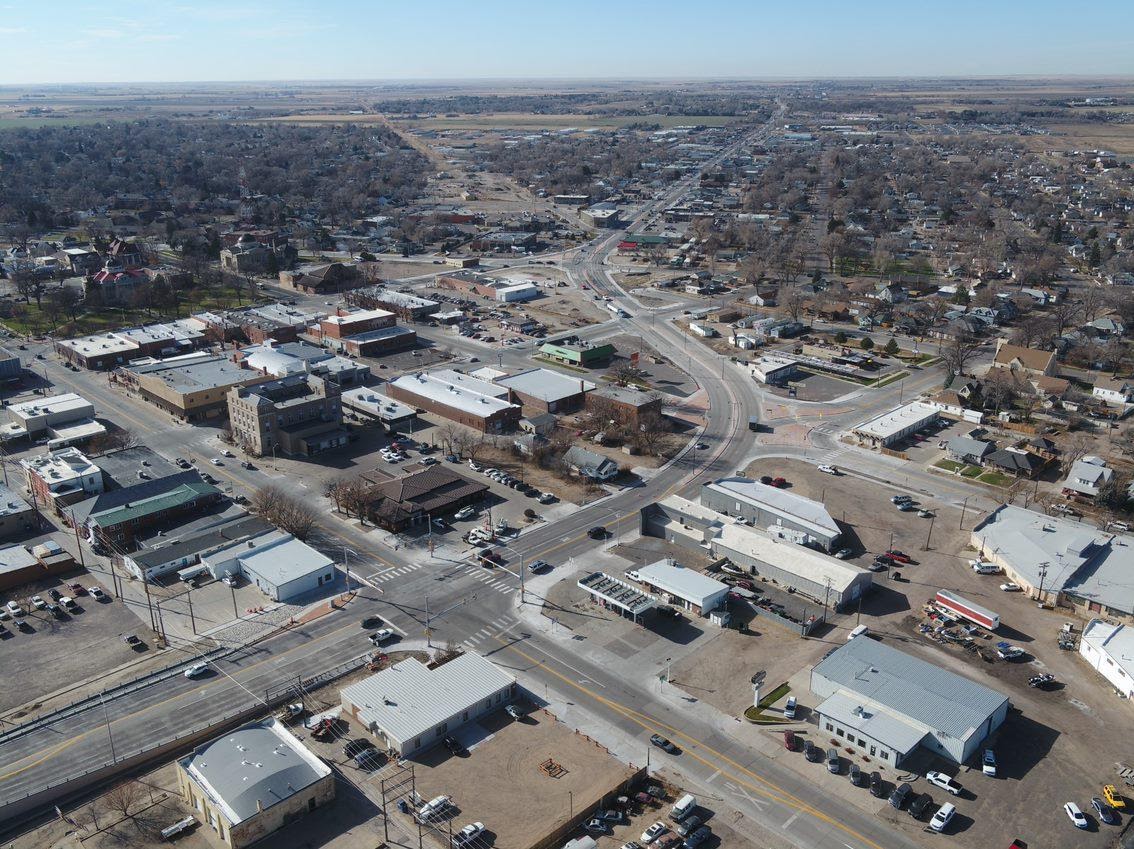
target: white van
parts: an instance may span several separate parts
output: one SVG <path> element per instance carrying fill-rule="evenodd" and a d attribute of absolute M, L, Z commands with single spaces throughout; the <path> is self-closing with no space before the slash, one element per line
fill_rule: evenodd
<path fill-rule="evenodd" d="M 697 799 L 691 794 L 684 794 L 673 806 L 670 813 L 670 818 L 679 822 L 690 815 L 697 805 Z"/>
<path fill-rule="evenodd" d="M 847 638 L 848 642 L 861 635 L 869 634 L 869 630 L 868 626 L 860 624 L 850 631 Z"/>
<path fill-rule="evenodd" d="M 944 831 L 955 814 L 955 806 L 951 803 L 947 802 L 935 813 L 930 822 L 930 828 L 934 831 L 940 833 Z"/>

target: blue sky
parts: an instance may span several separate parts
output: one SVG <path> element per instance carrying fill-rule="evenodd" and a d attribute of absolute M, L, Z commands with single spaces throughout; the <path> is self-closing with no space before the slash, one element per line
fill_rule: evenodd
<path fill-rule="evenodd" d="M 927 3 L 889 0 L 827 1 L 623 0 L 524 0 L 309 0 L 180 1 L 0 0 L 0 85 L 50 82 L 353 79 L 820 77 L 871 76 L 960 76 L 1020 74 L 1134 75 L 1134 0 L 1101 0 L 1085 8 L 1070 2 L 995 0 Z"/>

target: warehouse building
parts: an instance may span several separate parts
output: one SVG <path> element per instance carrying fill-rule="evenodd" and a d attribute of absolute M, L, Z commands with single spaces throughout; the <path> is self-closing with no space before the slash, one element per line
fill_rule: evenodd
<path fill-rule="evenodd" d="M 323 338 L 339 339 L 376 330 L 393 327 L 396 322 L 395 313 L 386 310 L 373 308 L 369 309 L 338 310 L 336 314 L 321 319 L 319 323 L 319 335 Z"/>
<path fill-rule="evenodd" d="M 52 450 L 85 441 L 106 432 L 106 427 L 94 420 L 95 410 L 93 404 L 75 393 L 65 393 L 60 395 L 14 403 L 7 406 L 10 422 L 0 430 L 0 439 L 6 440 L 21 438 L 40 439 L 46 437 L 48 441 L 48 448 Z"/>
<path fill-rule="evenodd" d="M 436 279 L 437 286 L 475 294 L 504 303 L 528 301 L 541 295 L 539 287 L 530 281 L 518 281 L 506 278 L 497 278 L 484 274 L 468 270 L 461 270 L 440 275 Z M 534 241 L 534 234 L 525 234 L 530 236 Z"/>
<path fill-rule="evenodd" d="M 700 500 L 702 504 L 728 516 L 740 516 L 758 528 L 781 527 L 797 531 L 807 536 L 797 541 L 820 546 L 824 551 L 830 551 L 836 547 L 842 533 L 837 523 L 820 502 L 743 477 L 730 477 L 702 485 Z"/>
<path fill-rule="evenodd" d="M 769 385 L 780 386 L 784 385 L 794 378 L 798 372 L 798 364 L 794 361 L 785 357 L 769 356 L 761 356 L 751 364 L 751 375 L 759 382 Z"/>
<path fill-rule="evenodd" d="M 887 447 L 929 426 L 937 421 L 940 411 L 935 405 L 920 401 L 914 401 L 869 420 L 853 429 L 853 434 L 868 443 L 873 447 Z"/>
<path fill-rule="evenodd" d="M 432 669 L 414 658 L 406 659 L 356 684 L 343 688 L 341 694 L 344 716 L 349 716 L 379 740 L 381 746 L 400 757 L 409 758 L 422 753 L 463 726 L 513 701 L 518 693 L 515 678 L 478 654 L 469 652 Z"/>
<path fill-rule="evenodd" d="M 5 539 L 11 536 L 31 530 L 39 525 L 39 519 L 38 512 L 13 490 L 7 486 L 0 484 L 0 539 Z"/>
<path fill-rule="evenodd" d="M 810 690 L 823 701 L 814 709 L 824 738 L 832 736 L 883 764 L 897 768 L 919 748 L 961 765 L 976 755 L 988 737 L 1004 722 L 1010 703 L 1004 694 L 861 634 L 830 652 L 811 671 Z"/>
<path fill-rule="evenodd" d="M 613 386 L 602 386 L 586 394 L 584 405 L 586 410 L 596 412 L 615 420 L 633 430 L 637 430 L 646 419 L 660 417 L 664 404 L 664 397 L 658 392 L 645 392 L 632 389 Z"/>
<path fill-rule="evenodd" d="M 404 375 L 387 384 L 387 396 L 485 433 L 501 433 L 513 430 L 521 419 L 522 407 L 507 400 L 509 389 L 452 370 L 444 369 L 438 371 Z"/>
<path fill-rule="evenodd" d="M 358 357 L 379 357 L 389 353 L 414 348 L 417 343 L 417 332 L 411 328 L 398 325 L 385 328 L 377 329 L 347 337 L 340 340 L 324 339 L 324 343 L 351 356 Z"/>
<path fill-rule="evenodd" d="M 708 576 L 685 567 L 671 560 L 661 560 L 638 569 L 638 580 L 655 594 L 669 597 L 672 602 L 697 615 L 704 616 L 722 606 L 729 590 L 729 586 Z"/>
<path fill-rule="evenodd" d="M 575 411 L 582 408 L 587 393 L 595 388 L 595 384 L 560 372 L 542 368 L 533 368 L 508 376 L 496 378 L 495 383 L 510 390 L 512 400 L 522 405 L 526 411 L 561 414 Z"/>
<path fill-rule="evenodd" d="M 273 601 L 288 602 L 304 594 L 333 583 L 335 575 L 335 566 L 331 559 L 288 533 L 273 529 L 258 536 L 235 543 L 201 556 L 200 562 L 216 580 L 229 575 L 242 575 Z"/>
<path fill-rule="evenodd" d="M 1085 619 L 1102 617 L 1134 624 L 1134 585 L 1129 578 L 1134 572 L 1134 536 L 1101 531 L 1087 523 L 1040 513 L 1011 505 L 1001 505 L 973 528 L 969 542 L 979 553 L 980 557 L 1002 568 L 1007 576 L 1033 598 L 1072 609 Z"/>
<path fill-rule="evenodd" d="M 335 780 L 331 769 L 304 746 L 275 718 L 243 726 L 197 748 L 188 756 L 177 760 L 178 787 L 183 797 L 198 819 L 213 830 L 222 843 L 232 849 L 241 849 L 264 838 L 335 798 Z"/>
<path fill-rule="evenodd" d="M 420 321 L 437 313 L 441 306 L 439 302 L 380 286 L 373 286 L 357 290 L 347 296 L 348 302 L 367 308 L 382 308 L 393 312 L 406 321 Z"/>
<path fill-rule="evenodd" d="M 1129 626 L 1110 623 L 1093 618 L 1083 630 L 1079 646 L 1079 654 L 1124 697 L 1128 699 L 1134 697 L 1134 635 Z"/>
<path fill-rule="evenodd" d="M 123 564 L 137 579 L 149 581 L 177 571 L 198 565 L 202 556 L 239 542 L 260 536 L 275 529 L 270 523 L 259 517 L 244 514 L 231 518 L 219 517 L 213 525 L 204 529 L 195 528 L 181 535 L 173 534 L 160 537 L 156 545 L 123 556 Z"/>

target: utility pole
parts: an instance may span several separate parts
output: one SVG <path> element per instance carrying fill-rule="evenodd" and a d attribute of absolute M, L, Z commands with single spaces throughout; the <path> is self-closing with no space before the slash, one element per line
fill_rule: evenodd
<path fill-rule="evenodd" d="M 116 764 L 117 760 L 115 750 L 108 714 L 102 690 L 99 694 L 100 699 L 100 703 L 102 707 L 104 716 L 104 721 L 110 746 L 112 758 L 112 762 Z"/>
<path fill-rule="evenodd" d="M 960 519 L 958 527 L 959 530 L 963 529 L 963 522 L 968 499 L 968 496 L 966 496 L 963 501 L 961 509 Z"/>
<path fill-rule="evenodd" d="M 930 518 L 929 528 L 927 532 L 927 536 L 922 551 L 928 551 L 930 547 L 930 542 L 933 525 L 936 517 L 932 516 Z"/>

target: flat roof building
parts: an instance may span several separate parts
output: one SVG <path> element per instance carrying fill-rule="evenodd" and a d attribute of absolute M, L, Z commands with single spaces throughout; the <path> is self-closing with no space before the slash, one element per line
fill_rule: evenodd
<path fill-rule="evenodd" d="M 342 408 L 359 418 L 376 422 L 382 425 L 388 433 L 411 433 L 417 420 L 417 414 L 414 408 L 392 399 L 369 387 L 357 387 L 343 392 L 341 396 Z"/>
<path fill-rule="evenodd" d="M 194 357 L 187 361 L 172 360 L 126 367 L 122 372 L 126 382 L 133 385 L 144 398 L 172 415 L 182 420 L 195 421 L 218 417 L 227 413 L 227 393 L 232 388 L 265 382 L 271 378 L 254 370 L 242 368 L 224 356 Z"/>
<path fill-rule="evenodd" d="M 638 569 L 638 580 L 649 587 L 656 593 L 669 595 L 680 603 L 682 607 L 700 616 L 704 616 L 722 605 L 730 588 L 727 585 L 699 572 L 687 568 L 671 560 L 661 560 Z"/>
<path fill-rule="evenodd" d="M 289 533 L 273 529 L 258 536 L 234 543 L 201 556 L 200 561 L 214 578 L 218 579 L 231 574 L 243 575 L 272 601 L 289 602 L 304 594 L 333 583 L 335 575 L 334 561 Z"/>
<path fill-rule="evenodd" d="M 751 363 L 751 374 L 757 381 L 769 385 L 783 385 L 795 377 L 798 371 L 798 364 L 794 361 L 785 357 L 769 356 L 761 356 Z"/>
<path fill-rule="evenodd" d="M 1079 654 L 1124 697 L 1128 699 L 1134 697 L 1134 633 L 1129 626 L 1109 623 L 1098 619 L 1092 619 L 1083 630 L 1079 645 Z"/>
<path fill-rule="evenodd" d="M 335 794 L 335 780 L 331 769 L 304 746 L 278 720 L 270 719 L 243 726 L 196 748 L 190 755 L 177 761 L 178 786 L 183 798 L 203 825 L 210 826 L 224 845 L 239 849 L 261 840 L 303 815 L 331 801 Z"/>
<path fill-rule="evenodd" d="M 392 311 L 405 320 L 420 320 L 437 313 L 441 306 L 439 302 L 381 286 L 361 288 L 347 295 L 348 302 L 364 307 L 376 307 Z"/>
<path fill-rule="evenodd" d="M 470 651 L 432 669 L 414 658 L 404 660 L 358 683 L 342 688 L 341 696 L 344 713 L 376 737 L 384 747 L 402 757 L 411 757 L 425 751 L 462 726 L 511 702 L 516 696 L 516 678 L 479 655 Z"/>
<path fill-rule="evenodd" d="M 700 500 L 702 504 L 728 516 L 740 516 L 759 528 L 774 526 L 796 530 L 806 535 L 808 542 L 817 544 L 828 552 L 837 545 L 842 533 L 837 523 L 821 503 L 785 490 L 742 477 L 729 477 L 702 485 Z"/>
<path fill-rule="evenodd" d="M 815 708 L 820 731 L 825 737 L 832 736 L 886 765 L 897 768 L 920 747 L 960 765 L 976 754 L 986 739 L 1004 722 L 1010 704 L 1007 695 L 889 646 L 866 635 L 859 635 L 827 654 L 811 671 L 810 690 L 823 701 Z"/>
<path fill-rule="evenodd" d="M 1008 577 L 1032 597 L 1058 605 L 1069 606 L 1086 619 L 1101 615 L 1134 624 L 1134 536 L 1101 531 L 1090 524 L 1056 516 L 1049 516 L 1012 505 L 1001 505 L 974 528 L 969 541 L 983 559 L 1001 567 Z"/>
<path fill-rule="evenodd" d="M 624 581 L 601 572 L 594 572 L 577 581 L 577 586 L 587 592 L 595 602 L 618 611 L 622 615 L 637 622 L 640 616 L 656 606 L 656 598 L 642 592 Z"/>
<path fill-rule="evenodd" d="M 914 401 L 866 421 L 853 429 L 853 434 L 876 447 L 887 447 L 935 422 L 939 415 L 939 409 L 934 405 L 920 401 Z"/>
<path fill-rule="evenodd" d="M 522 407 L 507 400 L 509 389 L 446 369 L 401 376 L 387 384 L 386 395 L 486 433 L 500 433 L 514 429 L 522 414 Z"/>
<path fill-rule="evenodd" d="M 27 486 L 36 502 L 59 515 L 63 514 L 65 507 L 104 491 L 104 478 L 101 469 L 76 448 L 70 447 L 20 460 L 21 465 L 25 471 Z"/>
<path fill-rule="evenodd" d="M 6 408 L 10 421 L 0 432 L 3 439 L 26 437 L 36 438 L 41 434 L 48 433 L 52 427 L 93 420 L 95 413 L 94 405 L 76 393 L 63 393 L 63 394 L 8 404 Z"/>
<path fill-rule="evenodd" d="M 496 378 L 494 382 L 510 390 L 512 400 L 519 403 L 528 410 L 544 413 L 567 413 L 580 409 L 583 405 L 586 393 L 594 389 L 596 384 L 560 372 L 544 368 L 533 368 L 510 375 Z"/>
<path fill-rule="evenodd" d="M 238 386 L 229 390 L 227 399 L 228 415 L 234 440 L 247 451 L 257 456 L 284 454 L 288 456 L 309 457 L 345 446 L 349 436 L 342 426 L 342 409 L 339 386 L 330 380 L 307 373 L 299 373 L 251 386 Z"/>
<path fill-rule="evenodd" d="M 24 531 L 29 531 L 38 526 L 39 520 L 37 512 L 24 499 L 12 489 L 5 485 L 0 485 L 0 540 Z"/>
<path fill-rule="evenodd" d="M 539 354 L 549 359 L 569 365 L 581 367 L 592 367 L 608 363 L 614 355 L 616 350 L 614 345 L 609 343 L 590 343 L 575 337 L 566 337 L 555 340 L 549 340 L 541 345 Z"/>
<path fill-rule="evenodd" d="M 192 470 L 108 492 L 104 492 L 76 503 L 66 513 L 67 518 L 84 527 L 91 538 L 115 548 L 125 550 L 133 546 L 135 539 L 148 529 L 163 523 L 200 513 L 220 499 L 221 494 L 219 490 L 203 481 L 197 471 Z"/>

